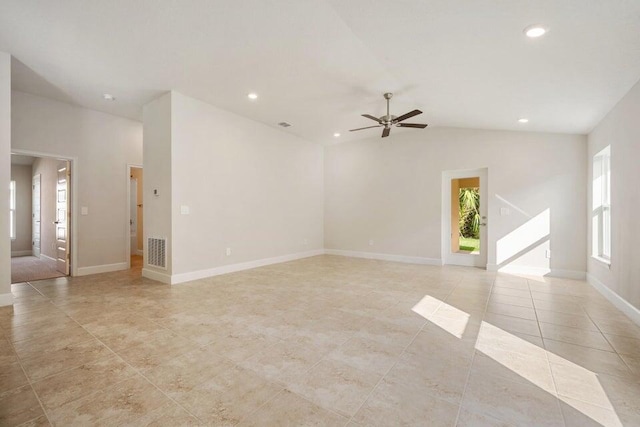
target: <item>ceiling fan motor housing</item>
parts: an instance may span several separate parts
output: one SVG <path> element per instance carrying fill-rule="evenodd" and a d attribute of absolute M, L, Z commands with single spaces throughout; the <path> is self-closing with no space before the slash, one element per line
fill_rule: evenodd
<path fill-rule="evenodd" d="M 419 110 L 414 110 L 400 116 L 391 115 L 390 112 L 389 102 L 393 95 L 393 94 L 389 92 L 382 94 L 386 100 L 387 114 L 378 118 L 368 114 L 363 114 L 362 116 L 370 119 L 376 121 L 379 125 L 355 129 L 351 129 L 350 132 L 378 127 L 384 127 L 382 135 L 383 138 L 389 136 L 391 126 L 395 125 L 399 127 L 426 128 L 427 124 L 405 123 L 399 123 L 423 112 Z"/>

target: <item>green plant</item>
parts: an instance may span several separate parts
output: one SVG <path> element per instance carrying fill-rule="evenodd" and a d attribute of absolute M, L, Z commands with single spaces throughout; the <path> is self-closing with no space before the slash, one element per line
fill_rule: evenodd
<path fill-rule="evenodd" d="M 480 216 L 479 207 L 480 209 L 480 203 L 479 188 L 461 188 L 459 191 L 459 210 L 460 214 L 459 223 L 459 230 L 461 236 L 469 238 L 479 238 Z"/>

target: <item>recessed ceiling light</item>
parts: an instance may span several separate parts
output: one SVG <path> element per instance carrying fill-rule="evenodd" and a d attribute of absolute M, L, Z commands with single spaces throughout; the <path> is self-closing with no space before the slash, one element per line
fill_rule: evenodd
<path fill-rule="evenodd" d="M 518 122 L 521 123 L 528 123 L 529 121 L 529 119 L 525 118 L 522 118 L 518 119 Z"/>
<path fill-rule="evenodd" d="M 249 99 L 254 100 L 256 100 L 258 97 L 259 96 L 255 93 L 250 93 L 247 95 Z"/>
<path fill-rule="evenodd" d="M 116 98 L 113 95 L 106 93 L 103 94 L 103 99 L 110 101 L 115 101 Z"/>
<path fill-rule="evenodd" d="M 525 35 L 530 38 L 537 38 L 543 36 L 548 30 L 548 29 L 540 25 L 535 24 L 537 25 L 532 25 L 525 28 L 524 31 Z"/>
<path fill-rule="evenodd" d="M 336 138 L 341 136 L 341 134 L 337 132 L 333 134 L 334 138 L 335 136 Z"/>

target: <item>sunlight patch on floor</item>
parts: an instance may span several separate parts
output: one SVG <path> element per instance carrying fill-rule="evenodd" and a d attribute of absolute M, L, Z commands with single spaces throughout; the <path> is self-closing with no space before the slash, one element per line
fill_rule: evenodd
<path fill-rule="evenodd" d="M 413 311 L 433 323 L 437 325 L 452 335 L 460 339 L 462 338 L 467 326 L 470 316 L 469 314 L 433 297 L 427 295 L 411 309 Z"/>
<path fill-rule="evenodd" d="M 475 346 L 475 349 L 523 379 L 558 398 L 563 402 L 593 420 L 603 425 L 614 427 L 622 427 L 622 424 L 606 392 L 600 383 L 597 374 L 585 368 L 510 333 L 483 320 Z M 411 309 L 413 311 L 457 338 L 462 338 L 470 318 L 469 314 L 436 298 L 427 295 Z"/>

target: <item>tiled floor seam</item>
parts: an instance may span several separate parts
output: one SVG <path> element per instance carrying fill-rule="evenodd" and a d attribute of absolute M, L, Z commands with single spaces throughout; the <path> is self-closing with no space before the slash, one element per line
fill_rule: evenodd
<path fill-rule="evenodd" d="M 542 328 L 541 328 L 537 310 L 533 309 L 536 317 L 536 321 L 540 335 L 541 341 L 542 341 L 545 358 L 547 362 L 547 366 L 550 372 L 552 381 L 553 387 L 555 394 L 557 406 L 564 425 L 565 425 L 566 427 L 567 423 L 564 412 L 562 409 L 560 397 L 558 392 L 558 388 L 556 382 L 555 375 L 551 366 L 551 362 L 549 358 L 549 350 L 547 350 L 544 338 L 542 334 Z M 527 285 L 529 282 L 527 279 Z M 533 301 L 533 294 L 532 299 Z"/>
<path fill-rule="evenodd" d="M 469 368 L 465 382 L 465 383 L 458 407 L 458 412 L 455 419 L 454 425 L 458 424 L 461 412 L 463 407 L 464 399 L 469 383 L 473 366 L 474 358 L 475 360 L 476 346 L 478 337 L 476 337 L 474 345 L 474 350 L 471 357 Z M 486 314 L 493 291 L 495 284 L 496 279 L 495 275 L 491 284 L 489 295 L 485 304 L 484 310 L 483 319 Z M 481 320 L 481 327 L 480 332 L 482 329 L 482 324 L 485 320 Z"/>
<path fill-rule="evenodd" d="M 424 326 L 424 324 L 414 335 L 410 341 L 399 354 L 396 359 L 392 366 L 384 373 L 367 395 L 367 396 L 349 418 L 349 422 L 354 421 L 353 419 L 358 413 L 371 396 L 372 394 L 387 375 L 395 366 L 399 362 L 400 358 L 404 353 L 409 346 L 413 343 L 422 330 Z"/>
<path fill-rule="evenodd" d="M 160 392 L 160 393 L 173 402 L 189 414 L 202 423 L 202 420 L 196 416 L 173 398 L 167 394 L 154 383 L 149 380 L 141 371 L 132 365 L 123 358 L 97 337 L 89 331 L 82 325 L 74 319 L 74 321 L 88 333 L 96 339 L 110 351 L 123 361 L 123 362 L 137 373 Z M 140 416 L 131 421 L 133 422 L 138 419 L 143 417 L 145 415 Z M 114 387 L 110 386 L 109 388 Z"/>
<path fill-rule="evenodd" d="M 31 380 L 27 374 L 21 361 L 16 352 L 12 342 L 8 341 L 9 344 L 12 348 L 15 354 L 19 364 L 28 382 L 29 387 L 30 387 L 32 392 L 36 398 L 42 410 L 44 415 L 51 426 L 54 426 L 45 407 L 45 406 L 36 392 L 34 388 Z M 25 423 L 36 419 L 40 417 L 39 416 L 32 419 L 25 422 Z M 25 387 L 23 385 L 19 387 Z"/>
<path fill-rule="evenodd" d="M 348 424 L 349 422 L 358 423 L 353 419 L 366 403 L 379 385 L 389 373 L 396 365 L 406 350 L 415 340 L 422 331 L 428 322 L 425 322 L 418 330 L 410 341 L 403 349 L 396 358 L 395 362 L 393 364 L 382 376 L 368 394 L 367 396 L 349 419 Z M 444 303 L 442 300 L 434 310 L 433 313 L 435 313 Z M 446 299 L 454 290 L 457 285 L 452 288 L 444 299 Z"/>

